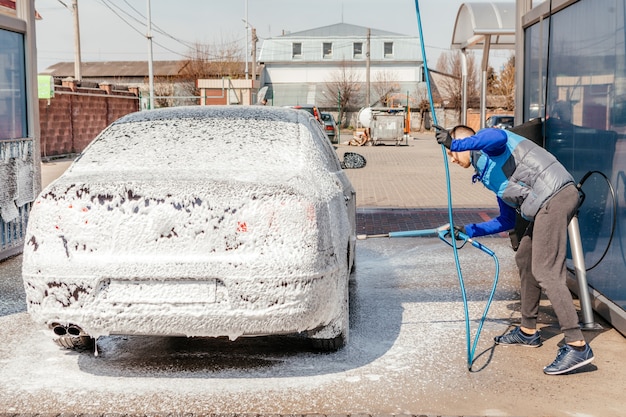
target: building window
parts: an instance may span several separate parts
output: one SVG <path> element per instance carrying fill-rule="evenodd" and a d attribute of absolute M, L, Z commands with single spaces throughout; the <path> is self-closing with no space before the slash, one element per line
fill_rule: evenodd
<path fill-rule="evenodd" d="M 296 59 L 301 58 L 302 58 L 302 43 L 293 43 L 292 46 L 292 58 Z"/>
<path fill-rule="evenodd" d="M 357 42 L 353 43 L 353 58 L 358 59 L 362 58 L 363 54 L 363 43 L 361 42 Z"/>
<path fill-rule="evenodd" d="M 328 42 L 324 42 L 323 45 L 323 58 L 332 58 L 332 43 Z"/>
<path fill-rule="evenodd" d="M 392 58 L 393 56 L 393 42 L 385 42 L 384 45 L 384 58 Z"/>
<path fill-rule="evenodd" d="M 12 139 L 25 138 L 27 134 L 26 81 L 25 62 L 24 35 L 19 33 L 0 29 L 0 64 L 0 139 Z"/>

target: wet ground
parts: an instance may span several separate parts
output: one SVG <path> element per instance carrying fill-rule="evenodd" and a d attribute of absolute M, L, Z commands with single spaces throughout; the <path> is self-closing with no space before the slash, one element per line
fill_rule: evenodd
<path fill-rule="evenodd" d="M 469 370 L 463 304 L 450 247 L 435 237 L 360 240 L 357 247 L 357 266 L 351 292 L 351 336 L 347 347 L 335 353 L 323 354 L 313 351 L 305 340 L 295 337 L 250 338 L 237 340 L 136 337 L 105 337 L 98 339 L 99 355 L 61 350 L 51 341 L 50 334 L 33 325 L 25 311 L 20 286 L 20 256 L 1 264 L 0 273 L 3 282 L 0 357 L 0 413 L 133 413 L 310 414 L 400 414 L 520 416 L 619 416 L 623 414 L 623 378 L 626 374 L 625 339 L 609 327 L 585 334 L 596 351 L 596 361 L 573 375 L 550 377 L 542 374 L 542 367 L 552 361 L 561 338 L 550 306 L 543 305 L 540 318 L 545 346 L 539 349 L 493 347 L 493 337 L 503 333 L 519 319 L 517 276 L 508 239 L 491 238 L 484 243 L 497 252 L 501 270 L 496 294 L 477 347 L 475 362 Z M 473 333 L 487 301 L 495 270 L 492 258 L 470 246 L 459 251 L 469 304 L 470 327 Z"/>
<path fill-rule="evenodd" d="M 475 361 L 468 370 L 468 351 L 463 303 L 451 248 L 436 238 L 367 239 L 357 242 L 356 283 L 351 286 L 351 337 L 346 349 L 323 355 L 312 350 L 305 340 L 295 337 L 250 338 L 237 340 L 136 337 L 105 337 L 98 340 L 99 355 L 61 350 L 51 340 L 51 335 L 34 326 L 26 313 L 20 273 L 21 257 L 14 257 L 0 264 L 0 415 L 31 414 L 176 414 L 279 415 L 389 416 L 394 414 L 468 416 L 624 416 L 623 390 L 626 385 L 626 339 L 596 316 L 603 329 L 584 332 L 597 357 L 593 363 L 568 376 L 545 376 L 541 369 L 553 360 L 562 337 L 548 301 L 541 302 L 540 323 L 544 346 L 538 349 L 494 347 L 493 339 L 519 321 L 518 278 L 508 238 L 480 239 L 497 254 L 501 266 L 497 290 L 475 352 Z M 436 227 L 448 222 L 441 153 L 432 136 L 425 135 L 402 147 L 387 146 L 358 148 L 339 145 L 337 152 L 355 151 L 363 154 L 369 162 L 364 169 L 347 171 L 358 193 L 357 233 L 374 234 Z M 459 250 L 468 303 L 472 338 L 489 295 L 495 270 L 493 259 L 471 246 Z M 494 215 L 495 201 L 492 195 L 469 180 L 472 173 L 451 167 L 455 224 L 484 220 Z M 66 161 L 44 163 L 43 184 L 48 183 L 70 164 Z"/>

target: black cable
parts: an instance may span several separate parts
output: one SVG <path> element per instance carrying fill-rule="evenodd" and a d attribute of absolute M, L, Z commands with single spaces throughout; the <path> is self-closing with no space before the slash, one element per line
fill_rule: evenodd
<path fill-rule="evenodd" d="M 576 186 L 582 196 L 581 200 L 579 204 L 579 209 L 583 203 L 585 199 L 585 194 L 582 189 L 582 187 L 585 182 L 590 176 L 594 174 L 598 174 L 602 176 L 607 183 L 611 196 L 613 203 L 613 213 L 611 229 L 608 242 L 604 251 L 597 262 L 592 266 L 586 269 L 586 271 L 590 271 L 600 264 L 600 262 L 604 259 L 608 252 L 614 236 L 616 228 L 617 220 L 617 199 L 615 191 L 609 179 L 605 174 L 600 171 L 595 170 L 587 172 Z M 568 271 L 574 272 L 574 269 L 567 267 Z"/>

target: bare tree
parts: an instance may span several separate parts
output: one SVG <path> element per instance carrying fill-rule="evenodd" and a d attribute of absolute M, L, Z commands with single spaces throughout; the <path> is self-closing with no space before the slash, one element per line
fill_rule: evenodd
<path fill-rule="evenodd" d="M 441 72 L 452 76 L 443 78 L 440 86 L 441 90 L 440 92 L 448 103 L 448 106 L 460 110 L 462 106 L 462 62 L 461 51 L 451 51 L 440 54 L 437 64 L 437 69 Z M 474 107 L 478 106 L 480 98 L 480 81 L 478 67 L 474 54 L 469 53 L 467 56 L 467 102 L 469 106 Z"/>
<path fill-rule="evenodd" d="M 245 72 L 243 60 L 243 53 L 240 46 L 236 42 L 224 41 L 221 44 L 213 45 L 197 43 L 189 51 L 187 57 L 183 60 L 179 73 L 181 78 L 188 81 L 187 95 L 198 95 L 196 84 L 196 79 L 211 79 L 229 77 L 234 79 L 241 78 Z"/>
<path fill-rule="evenodd" d="M 325 82 L 328 93 L 326 97 L 326 106 L 332 106 L 336 104 L 339 108 L 337 121 L 338 125 L 343 126 L 342 121 L 346 112 L 358 108 L 359 94 L 361 86 L 360 76 L 351 65 L 346 61 L 342 61 L 339 66 L 339 69 L 335 70 L 330 76 L 329 81 Z"/>
<path fill-rule="evenodd" d="M 378 97 L 378 100 L 383 107 L 388 107 L 392 97 L 394 94 L 399 92 L 399 84 L 398 80 L 399 78 L 396 72 L 387 70 L 375 72 L 373 87 L 374 91 Z"/>
<path fill-rule="evenodd" d="M 172 97 L 174 94 L 174 86 L 173 82 L 165 80 L 160 80 L 162 81 L 154 84 L 155 102 L 157 108 L 164 107 L 172 107 L 174 104 L 174 98 Z"/>
<path fill-rule="evenodd" d="M 497 77 L 492 89 L 492 94 L 504 97 L 505 99 L 505 110 L 514 110 L 515 104 L 515 56 L 511 55 L 505 64 L 499 76 Z"/>

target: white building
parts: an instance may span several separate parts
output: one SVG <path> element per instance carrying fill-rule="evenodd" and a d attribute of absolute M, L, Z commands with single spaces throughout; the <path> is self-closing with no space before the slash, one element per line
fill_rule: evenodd
<path fill-rule="evenodd" d="M 395 88 L 399 104 L 405 104 L 407 94 L 414 95 L 422 78 L 422 63 L 419 38 L 350 24 L 342 23 L 293 33 L 288 33 L 264 40 L 259 57 L 259 62 L 264 65 L 264 71 L 261 77 L 261 84 L 268 87 L 268 98 L 272 105 L 316 104 L 322 107 L 328 107 L 337 102 L 337 97 L 329 97 L 328 84 L 347 78 L 359 83 L 360 105 L 365 106 L 365 97 L 369 78 L 370 104 L 374 105 L 379 100 L 376 84 L 382 84 L 382 80 L 391 81 Z M 402 96 L 404 101 L 400 102 Z"/>

